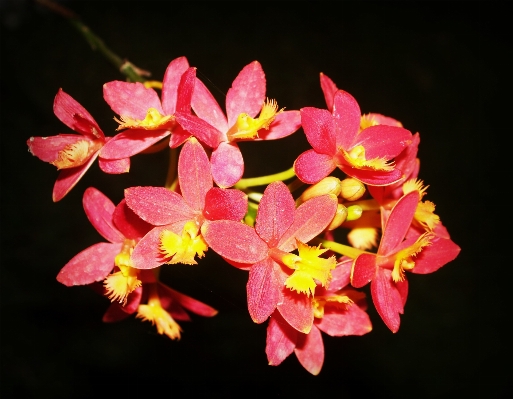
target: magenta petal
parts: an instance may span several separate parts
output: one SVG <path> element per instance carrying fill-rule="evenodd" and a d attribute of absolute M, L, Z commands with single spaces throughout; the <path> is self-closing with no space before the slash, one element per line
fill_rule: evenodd
<path fill-rule="evenodd" d="M 335 84 L 329 77 L 322 73 L 320 73 L 320 80 L 321 88 L 323 92 L 327 107 L 330 112 L 332 112 L 333 106 L 333 99 L 335 94 L 338 90 L 337 86 Z"/>
<path fill-rule="evenodd" d="M 366 128 L 357 135 L 356 140 L 352 143 L 351 148 L 361 145 L 365 148 L 365 159 L 384 158 L 388 160 L 397 157 L 412 141 L 412 136 L 411 132 L 403 128 L 399 127 L 383 125 L 377 125 Z"/>
<path fill-rule="evenodd" d="M 119 243 L 123 242 L 124 238 L 123 234 L 113 225 L 113 215 L 115 208 L 115 206 L 110 199 L 97 189 L 93 187 L 90 187 L 85 190 L 83 197 L 83 206 L 88 219 L 95 228 L 104 238 L 113 243 Z"/>
<path fill-rule="evenodd" d="M 182 197 L 178 194 L 163 187 L 132 187 L 125 190 L 125 197 L 128 205 L 137 215 L 150 224 L 157 226 L 193 219 L 195 215 Z"/>
<path fill-rule="evenodd" d="M 108 323 L 117 322 L 125 319 L 129 317 L 131 315 L 130 314 L 124 311 L 122 306 L 119 303 L 115 302 L 110 304 L 103 316 L 102 319 L 103 322 Z"/>
<path fill-rule="evenodd" d="M 420 254 L 415 259 L 415 266 L 412 270 L 413 273 L 420 274 L 427 274 L 435 271 L 457 257 L 461 249 L 458 245 L 455 244 L 452 240 L 438 237 L 435 237 L 432 241 L 430 246 L 424 248 Z"/>
<path fill-rule="evenodd" d="M 351 285 L 356 288 L 361 288 L 374 279 L 377 272 L 376 255 L 370 254 L 361 254 L 355 259 L 351 275 Z"/>
<path fill-rule="evenodd" d="M 184 222 L 179 222 L 169 225 L 156 227 L 149 231 L 137 244 L 132 252 L 131 259 L 134 268 L 141 269 L 152 269 L 157 267 L 166 262 L 166 259 L 160 251 L 160 246 L 161 242 L 160 237 L 164 230 L 168 230 L 180 235 L 183 228 Z"/>
<path fill-rule="evenodd" d="M 336 291 L 340 290 L 350 284 L 350 275 L 352 267 L 353 259 L 347 259 L 337 264 L 335 269 L 331 271 L 332 278 L 329 284 L 329 291 Z"/>
<path fill-rule="evenodd" d="M 318 153 L 333 156 L 337 153 L 336 140 L 336 132 L 333 117 L 327 110 L 310 107 L 301 108 L 301 120 L 302 126 L 308 141 L 313 148 Z"/>
<path fill-rule="evenodd" d="M 100 168 L 103 172 L 111 174 L 115 174 L 128 173 L 130 169 L 130 158 L 116 159 L 109 159 L 109 160 L 98 157 L 98 163 Z"/>
<path fill-rule="evenodd" d="M 300 294 L 283 287 L 283 302 L 277 305 L 277 307 L 280 313 L 287 322 L 294 328 L 300 332 L 307 334 L 310 332 L 314 320 L 312 299 L 304 294 Z"/>
<path fill-rule="evenodd" d="M 337 167 L 332 155 L 319 154 L 314 149 L 303 152 L 295 161 L 294 164 L 294 171 L 298 178 L 305 183 L 310 184 L 315 184 L 328 175 Z"/>
<path fill-rule="evenodd" d="M 253 228 L 240 222 L 228 220 L 218 220 L 216 221 L 207 221 L 202 226 L 201 232 L 208 245 L 221 256 L 238 263 L 253 264 L 267 257 L 268 247 L 264 241 L 260 239 Z"/>
<path fill-rule="evenodd" d="M 295 202 L 287 186 L 281 181 L 270 183 L 265 190 L 259 205 L 256 219 L 255 228 L 256 232 L 264 241 L 268 243 L 269 247 L 275 247 L 280 239 L 293 222 L 294 220 Z"/>
<path fill-rule="evenodd" d="M 258 135 L 260 140 L 273 140 L 282 138 L 287 136 L 297 131 L 301 126 L 301 118 L 300 111 L 284 111 L 286 112 L 279 113 L 269 127 L 269 129 L 262 129 L 258 131 Z"/>
<path fill-rule="evenodd" d="M 176 301 L 182 306 L 188 310 L 192 312 L 201 316 L 208 317 L 215 316 L 218 312 L 217 310 L 207 305 L 202 302 L 191 297 L 174 290 L 167 286 L 159 282 L 159 292 L 165 293 L 171 297 Z"/>
<path fill-rule="evenodd" d="M 410 226 L 420 198 L 418 191 L 413 191 L 408 194 L 403 196 L 394 206 L 388 218 L 383 230 L 383 234 L 377 254 L 385 256 L 390 255 L 403 240 Z"/>
<path fill-rule="evenodd" d="M 183 129 L 178 123 L 174 128 L 170 138 L 169 145 L 170 148 L 176 148 L 183 144 L 190 136 L 191 138 L 191 134 Z"/>
<path fill-rule="evenodd" d="M 275 268 L 280 268 L 271 258 L 267 257 L 261 261 L 254 264 L 249 273 L 249 277 L 247 285 L 247 297 L 249 314 L 255 323 L 263 323 L 273 313 L 281 297 L 281 292 L 282 286 L 277 278 Z"/>
<path fill-rule="evenodd" d="M 372 331 L 372 325 L 368 314 L 357 305 L 354 303 L 341 310 L 340 306 L 326 305 L 323 318 L 316 322 L 315 325 L 322 331 L 331 336 L 342 336 L 355 335 L 360 336 Z"/>
<path fill-rule="evenodd" d="M 145 119 L 149 108 L 155 108 L 160 114 L 165 115 L 161 105 L 161 101 L 156 91 L 150 88 L 146 88 L 143 84 L 138 82 L 134 83 L 119 81 L 111 81 L 103 85 L 103 90 L 104 98 L 114 112 L 121 116 L 126 116 L 134 119 L 141 120 Z"/>
<path fill-rule="evenodd" d="M 324 196 L 315 197 L 303 203 L 295 210 L 294 221 L 280 239 L 277 247 L 283 251 L 289 252 L 297 248 L 296 240 L 306 243 L 319 234 L 325 229 L 332 220 L 336 211 L 338 202 L 334 195 L 322 195 Z"/>
<path fill-rule="evenodd" d="M 194 85 L 196 80 L 196 68 L 191 67 L 182 75 L 178 89 L 178 97 L 176 107 L 176 111 L 185 112 L 190 113 L 191 107 L 191 101 L 194 89 Z"/>
<path fill-rule="evenodd" d="M 317 375 L 320 373 L 324 359 L 324 347 L 322 337 L 320 332 L 314 325 L 309 334 L 299 334 L 295 350 L 294 351 L 299 361 L 304 368 L 313 375 Z"/>
<path fill-rule="evenodd" d="M 403 312 L 403 299 L 391 277 L 391 271 L 387 269 L 378 268 L 375 278 L 371 281 L 371 291 L 373 302 L 377 311 L 389 329 L 394 333 L 398 331 L 400 323 L 400 316 Z"/>
<path fill-rule="evenodd" d="M 146 222 L 136 215 L 126 204 L 126 200 L 124 198 L 115 208 L 112 218 L 114 226 L 127 238 L 132 239 L 139 239 L 148 233 L 153 227 L 152 225 Z"/>
<path fill-rule="evenodd" d="M 221 219 L 237 221 L 241 221 L 244 217 L 247 211 L 248 207 L 247 195 L 242 191 L 234 189 L 223 189 L 216 187 L 214 187 L 208 191 L 205 198 L 205 206 L 203 212 L 203 214 L 207 220 L 219 220 Z"/>
<path fill-rule="evenodd" d="M 88 140 L 84 136 L 72 134 L 59 134 L 59 135 L 47 137 L 31 137 L 27 142 L 30 152 L 44 162 L 54 162 L 58 157 L 58 153 L 67 146 L 75 143 L 81 140 Z"/>
<path fill-rule="evenodd" d="M 172 115 L 175 113 L 176 109 L 178 90 L 181 78 L 184 73 L 189 67 L 186 57 L 182 56 L 172 60 L 166 69 L 162 84 L 162 107 L 166 115 Z"/>
<path fill-rule="evenodd" d="M 109 140 L 103 147 L 100 153 L 102 158 L 109 159 L 118 159 L 127 158 L 139 153 L 171 134 L 171 130 L 167 129 L 148 130 L 140 129 L 128 129 L 118 134 Z"/>
<path fill-rule="evenodd" d="M 191 134 L 197 138 L 206 145 L 211 148 L 216 148 L 219 144 L 223 136 L 221 132 L 207 122 L 194 115 L 188 113 L 180 112 L 176 112 L 175 116 L 177 121 L 183 129 Z"/>
<path fill-rule="evenodd" d="M 265 100 L 266 84 L 265 75 L 259 61 L 254 61 L 244 67 L 232 83 L 232 87 L 228 91 L 226 98 L 226 108 L 228 123 L 229 127 L 233 126 L 241 113 L 245 113 L 254 118 L 260 111 Z"/>
<path fill-rule="evenodd" d="M 61 170 L 54 185 L 53 190 L 52 197 L 54 202 L 58 202 L 74 187 L 96 159 L 99 153 L 95 153 L 86 163 L 80 166 L 74 168 L 66 169 Z"/>
<path fill-rule="evenodd" d="M 222 188 L 227 188 L 236 184 L 242 177 L 244 170 L 244 163 L 242 155 L 238 146 L 236 143 L 231 143 L 223 142 L 212 152 L 211 159 L 211 166 L 212 176 L 217 185 Z"/>
<path fill-rule="evenodd" d="M 59 89 L 54 101 L 53 107 L 54 113 L 63 123 L 76 132 L 89 136 L 91 138 L 102 138 L 104 135 L 102 131 L 94 119 L 85 108 L 69 95 L 61 89 Z"/>
<path fill-rule="evenodd" d="M 198 79 L 196 79 L 191 105 L 197 116 L 221 132 L 227 132 L 228 128 L 228 124 L 223 111 L 213 96 L 203 83 Z"/>
<path fill-rule="evenodd" d="M 289 325 L 281 316 L 278 312 L 274 312 L 269 321 L 267 329 L 266 347 L 265 350 L 269 364 L 269 365 L 276 366 L 282 363 L 294 350 L 296 343 L 298 332 Z"/>
<path fill-rule="evenodd" d="M 333 116 L 336 127 L 336 145 L 346 149 L 352 148 L 352 144 L 359 132 L 361 116 L 360 108 L 353 96 L 342 90 L 338 90 L 334 96 L 333 111 Z"/>
<path fill-rule="evenodd" d="M 180 185 L 180 189 L 183 197 L 191 209 L 202 212 L 205 205 L 205 196 L 207 192 L 213 185 L 212 178 L 210 172 L 210 162 L 206 153 L 202 145 L 193 137 L 184 144 L 180 153 L 178 163 L 178 176 Z"/>
<path fill-rule="evenodd" d="M 401 171 L 397 169 L 390 171 L 380 171 L 369 169 L 362 169 L 354 168 L 344 164 L 339 165 L 339 167 L 347 176 L 353 177 L 368 185 L 375 186 L 383 186 L 390 185 L 399 181 L 404 177 Z"/>
<path fill-rule="evenodd" d="M 114 259 L 121 249 L 121 244 L 104 243 L 102 242 L 93 245 L 82 251 L 75 256 L 62 268 L 57 276 L 57 281 L 67 286 L 81 285 L 85 285 L 104 280 L 114 267 Z"/>

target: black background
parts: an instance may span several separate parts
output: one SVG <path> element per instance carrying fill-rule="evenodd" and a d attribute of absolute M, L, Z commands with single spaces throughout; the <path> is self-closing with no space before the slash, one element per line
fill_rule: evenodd
<path fill-rule="evenodd" d="M 430 276 L 409 275 L 410 293 L 398 334 L 390 333 L 370 306 L 374 330 L 364 337 L 333 338 L 323 334 L 326 352 L 323 369 L 317 378 L 304 371 L 293 354 L 279 367 L 268 366 L 264 350 L 266 325 L 254 325 L 247 312 L 245 290 L 247 274 L 226 264 L 211 251 L 195 268 L 182 265 L 164 268 L 162 279 L 171 286 L 216 307 L 221 313 L 210 319 L 193 316 L 193 323 L 182 323 L 183 336 L 179 343 L 157 334 L 153 326 L 132 318 L 116 324 L 102 324 L 101 317 L 109 303 L 86 287 L 65 288 L 54 279 L 61 267 L 79 251 L 101 240 L 82 211 L 81 196 L 86 187 L 95 186 L 116 202 L 122 198 L 123 187 L 164 184 L 168 153 L 134 156 L 130 173 L 122 176 L 103 174 L 96 163 L 75 188 L 60 203 L 52 204 L 51 193 L 57 171 L 28 153 L 25 141 L 31 136 L 47 136 L 71 132 L 52 113 L 52 102 L 60 87 L 87 108 L 109 136 L 115 131 L 114 115 L 102 97 L 102 84 L 124 77 L 86 43 L 65 20 L 33 2 L 2 0 L 1 61 L 1 397 L 80 397 L 133 394 L 176 396 L 200 393 L 214 397 L 243 396 L 279 397 L 335 395 L 339 397 L 448 397 L 468 393 L 496 398 L 511 395 L 511 258 L 511 212 L 508 192 L 511 154 L 512 30 L 504 2 L 152 2 L 121 2 L 60 1 L 75 12 L 117 53 L 161 79 L 169 61 L 184 54 L 223 105 L 223 96 L 242 67 L 255 59 L 261 62 L 267 77 L 267 95 L 289 110 L 308 106 L 325 107 L 318 76 L 322 71 L 358 100 L 363 113 L 376 112 L 397 118 L 412 132 L 420 132 L 420 177 L 430 186 L 427 199 L 435 202 L 439 216 L 462 251 L 457 259 Z M 301 132 L 283 140 L 242 146 L 248 177 L 285 170 L 308 145 Z"/>

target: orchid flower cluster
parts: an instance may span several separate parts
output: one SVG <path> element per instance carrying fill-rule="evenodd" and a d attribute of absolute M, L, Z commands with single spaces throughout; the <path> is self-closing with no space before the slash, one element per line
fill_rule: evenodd
<path fill-rule="evenodd" d="M 225 112 L 183 56 L 170 62 L 162 82 L 110 81 L 103 86 L 103 94 L 119 125 L 113 136 L 106 136 L 92 116 L 70 95 L 59 89 L 54 102 L 54 114 L 75 133 L 28 139 L 29 152 L 60 170 L 53 189 L 53 201 L 58 202 L 72 189 L 97 158 L 101 170 L 112 175 L 129 172 L 131 157 L 143 152 L 153 152 L 170 147 L 178 156 L 171 158 L 171 178 L 161 187 L 129 187 L 124 190 L 124 199 L 116 205 L 95 187 L 85 189 L 82 205 L 89 220 L 104 240 L 75 255 L 61 270 L 56 279 L 65 286 L 90 285 L 112 302 L 103 317 L 106 322 L 120 321 L 132 315 L 154 324 L 159 334 L 179 340 L 183 329 L 177 322 L 191 321 L 188 311 L 207 318 L 217 314 L 216 309 L 165 285 L 159 278 L 159 268 L 177 264 L 195 265 L 209 249 L 219 254 L 230 265 L 248 273 L 247 308 L 254 323 L 268 323 L 265 350 L 270 365 L 280 365 L 292 352 L 307 371 L 317 376 L 324 361 L 323 333 L 333 336 L 362 335 L 372 330 L 364 291 L 358 290 L 370 283 L 371 300 L 382 320 L 392 332 L 398 331 L 408 294 L 407 273 L 432 273 L 455 258 L 460 251 L 435 212 L 435 204 L 424 199 L 427 188 L 419 178 L 418 133 L 412 134 L 398 120 L 375 113 L 362 115 L 358 103 L 350 93 L 339 89 L 327 75 L 320 73 L 320 85 L 326 101 L 326 110 L 308 106 L 297 110 L 284 110 L 275 100 L 266 98 L 266 80 L 261 64 L 255 60 L 240 71 L 226 95 Z M 244 178 L 244 159 L 237 143 L 244 141 L 275 140 L 294 134 L 301 128 L 312 148 L 298 155 L 291 169 L 268 176 Z"/>

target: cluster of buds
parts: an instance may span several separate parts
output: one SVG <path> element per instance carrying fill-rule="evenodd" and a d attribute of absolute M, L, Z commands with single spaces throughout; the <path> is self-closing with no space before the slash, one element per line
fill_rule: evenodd
<path fill-rule="evenodd" d="M 266 98 L 266 80 L 262 67 L 256 60 L 243 68 L 227 91 L 225 113 L 184 56 L 171 61 L 161 82 L 149 81 L 142 83 L 115 81 L 104 84 L 104 98 L 115 114 L 119 126 L 114 137 L 107 137 L 90 114 L 70 96 L 60 89 L 54 101 L 54 114 L 76 134 L 61 134 L 51 137 L 31 137 L 27 143 L 32 154 L 60 169 L 53 191 L 53 201 L 60 201 L 77 183 L 97 157 L 102 171 L 112 174 L 129 172 L 131 157 L 139 153 L 157 151 L 169 147 L 180 155 L 170 158 L 172 173 L 163 187 L 126 187 L 123 200 L 117 206 L 93 186 L 84 190 L 83 207 L 90 222 L 107 241 L 98 243 L 75 255 L 58 274 L 57 280 L 67 286 L 90 285 L 112 302 L 102 319 L 110 323 L 134 315 L 155 325 L 159 333 L 178 340 L 182 331 L 177 321 L 191 320 L 186 310 L 205 317 L 215 316 L 217 310 L 160 282 L 159 269 L 167 264 L 195 264 L 210 248 L 236 268 L 248 272 L 247 303 L 250 316 L 255 323 L 268 323 L 265 349 L 270 365 L 278 365 L 294 352 L 304 369 L 315 375 L 320 372 L 325 355 L 321 331 L 331 336 L 362 335 L 372 330 L 364 292 L 357 290 L 370 283 L 371 300 L 382 320 L 392 332 L 398 331 L 408 292 L 407 273 L 430 274 L 455 258 L 460 251 L 442 224 L 432 202 L 423 200 L 428 186 L 418 179 L 419 161 L 417 157 L 419 134 L 412 134 L 395 119 L 374 113 L 362 115 L 357 101 L 322 73 L 319 78 L 327 106 L 325 110 L 308 106 L 292 112 L 279 107 L 275 100 Z M 292 134 L 302 128 L 311 148 L 298 156 L 290 170 L 272 175 L 244 179 L 244 162 L 238 141 L 276 140 Z M 283 182 L 295 178 L 288 186 Z M 266 186 L 263 192 L 254 189 Z"/>

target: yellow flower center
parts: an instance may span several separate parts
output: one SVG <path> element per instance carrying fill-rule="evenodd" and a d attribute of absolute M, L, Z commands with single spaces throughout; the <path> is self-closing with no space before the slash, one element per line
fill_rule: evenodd
<path fill-rule="evenodd" d="M 392 272 L 392 278 L 394 282 L 404 281 L 404 271 L 413 269 L 415 265 L 413 258 L 421 252 L 423 248 L 431 244 L 431 239 L 435 236 L 431 233 L 423 233 L 417 240 L 414 244 L 400 251 L 395 255 L 395 259 L 394 266 Z"/>
<path fill-rule="evenodd" d="M 139 120 L 126 116 L 120 116 L 120 120 L 116 118 L 113 118 L 121 125 L 116 129 L 119 130 L 129 128 L 138 128 L 148 130 L 162 129 L 174 122 L 174 116 L 170 115 L 162 115 L 159 111 L 154 108 L 149 108 L 146 116 L 143 120 Z"/>
<path fill-rule="evenodd" d="M 193 220 L 186 223 L 180 236 L 168 230 L 164 230 L 161 234 L 160 239 L 160 251 L 165 257 L 170 259 L 165 263 L 172 264 L 180 263 L 189 264 L 198 264 L 194 259 L 196 255 L 200 258 L 204 257 L 204 252 L 208 250 L 208 246 L 200 233 L 199 228 Z"/>
<path fill-rule="evenodd" d="M 258 138 L 258 131 L 261 129 L 268 129 L 270 125 L 274 120 L 277 114 L 281 113 L 284 109 L 278 110 L 278 105 L 276 101 L 267 99 L 263 105 L 258 118 L 251 118 L 247 113 L 242 113 L 239 115 L 235 124 L 227 133 L 228 139 L 231 141 L 238 139 L 249 139 Z"/>
<path fill-rule="evenodd" d="M 152 290 L 150 299 L 147 305 L 143 304 L 138 306 L 137 314 L 136 318 L 140 318 L 144 321 L 149 321 L 156 326 L 158 333 L 167 335 L 172 340 L 181 338 L 180 331 L 181 333 L 181 328 L 167 311 L 162 308 L 158 295 L 155 295 L 156 289 Z"/>
<path fill-rule="evenodd" d="M 412 179 L 403 184 L 403 192 L 405 195 L 411 192 L 416 190 L 419 192 L 419 202 L 416 209 L 414 216 L 414 220 L 423 227 L 426 231 L 432 231 L 440 221 L 440 217 L 434 213 L 435 207 L 435 203 L 428 201 L 422 202 L 420 200 L 426 193 L 426 191 L 429 186 L 424 186 L 422 180 Z"/>
<path fill-rule="evenodd" d="M 330 303 L 339 304 L 339 306 L 343 306 L 345 309 L 353 304 L 353 300 L 344 294 L 340 290 L 340 292 L 327 296 L 315 296 L 312 300 L 313 307 L 314 311 L 314 317 L 318 318 L 322 318 L 324 315 L 324 307 L 326 303 Z"/>
<path fill-rule="evenodd" d="M 378 125 L 379 124 L 378 121 L 375 120 L 374 116 L 369 114 L 366 114 L 361 116 L 360 125 L 360 132 L 365 129 L 369 127 Z"/>
<path fill-rule="evenodd" d="M 67 145 L 65 148 L 58 152 L 57 158 L 50 163 L 57 167 L 59 170 L 77 167 L 82 165 L 88 161 L 94 153 L 98 151 L 103 145 L 102 141 L 98 140 L 91 141 L 89 140 L 80 140 L 72 144 Z"/>
<path fill-rule="evenodd" d="M 366 168 L 375 170 L 386 171 L 391 171 L 395 169 L 392 163 L 383 158 L 376 158 L 369 160 L 366 159 L 365 154 L 365 148 L 361 145 L 356 146 L 348 152 L 343 149 L 340 149 L 342 153 L 345 160 L 352 166 L 359 169 Z"/>

